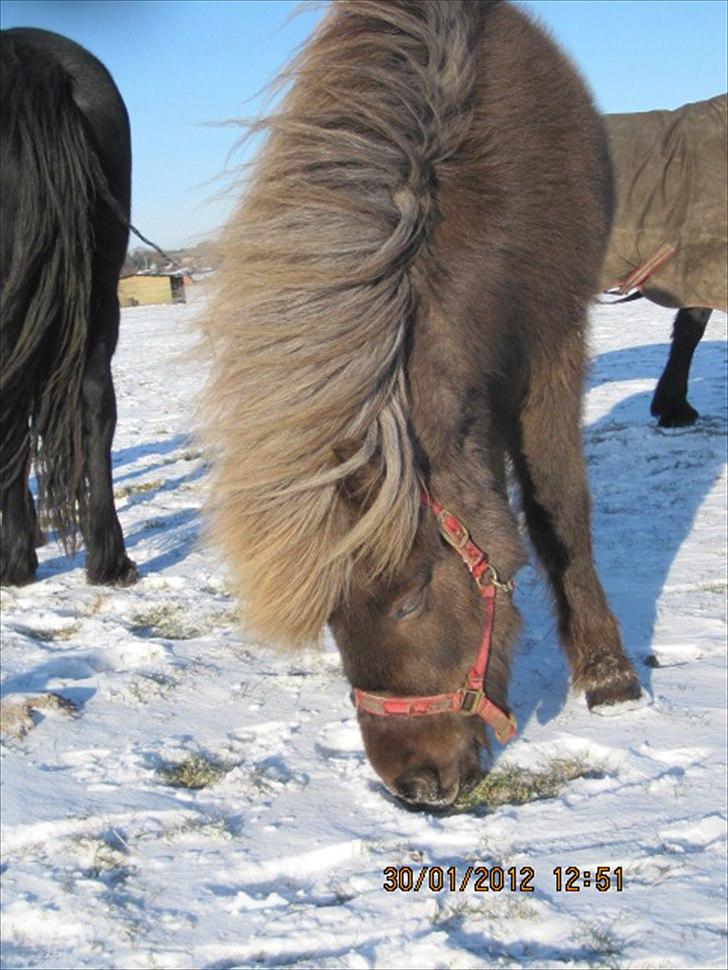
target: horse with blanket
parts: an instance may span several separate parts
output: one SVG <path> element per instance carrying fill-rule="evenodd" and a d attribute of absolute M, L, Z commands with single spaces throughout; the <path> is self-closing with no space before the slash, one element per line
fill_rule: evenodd
<path fill-rule="evenodd" d="M 644 296 L 659 305 L 680 308 L 675 320 L 670 355 L 650 408 L 663 427 L 692 425 L 699 415 L 686 399 L 691 360 L 713 309 L 728 309 L 728 95 L 724 94 L 705 101 L 688 104 L 673 111 L 663 110 L 605 116 L 615 174 L 616 212 L 602 276 L 603 289 Z"/>

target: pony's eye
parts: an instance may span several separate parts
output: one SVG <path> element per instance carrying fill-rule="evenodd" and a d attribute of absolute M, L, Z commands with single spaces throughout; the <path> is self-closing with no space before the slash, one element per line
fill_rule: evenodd
<path fill-rule="evenodd" d="M 391 611 L 390 616 L 396 621 L 403 620 L 412 616 L 419 612 L 424 604 L 426 587 L 422 587 L 408 595 L 397 603 L 395 605 Z"/>

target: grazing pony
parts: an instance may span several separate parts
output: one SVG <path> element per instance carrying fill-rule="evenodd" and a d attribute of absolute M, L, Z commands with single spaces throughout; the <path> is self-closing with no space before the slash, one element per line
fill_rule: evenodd
<path fill-rule="evenodd" d="M 688 104 L 678 109 L 607 115 L 605 120 L 615 174 L 616 194 L 615 217 L 603 269 L 602 284 L 604 288 L 618 286 L 622 293 L 632 289 L 659 305 L 680 308 L 674 320 L 671 351 L 651 404 L 651 412 L 665 428 L 694 425 L 699 413 L 686 400 L 692 358 L 713 309 L 728 310 L 728 94 L 707 100 Z"/>
<path fill-rule="evenodd" d="M 577 688 L 585 689 L 589 706 L 631 699 L 641 691 L 594 568 L 580 426 L 587 306 L 597 287 L 611 213 L 610 163 L 602 124 L 570 63 L 521 10 L 507 3 L 436 0 L 408 2 L 371 1 L 334 3 L 284 78 L 291 85 L 274 113 L 260 124 L 268 131 L 240 206 L 225 229 L 220 285 L 205 317 L 212 371 L 205 404 L 214 457 L 211 503 L 216 537 L 227 556 L 248 628 L 279 642 L 301 643 L 330 623 L 352 686 L 367 754 L 389 790 L 414 805 L 447 805 L 477 776 L 488 723 L 503 741 L 515 730 L 507 705 L 509 650 L 519 625 L 509 582 L 526 557 L 507 493 L 506 464 L 510 457 L 519 480 L 530 535 L 554 588 L 561 637 Z"/>
<path fill-rule="evenodd" d="M 2 584 L 24 584 L 33 579 L 36 569 L 36 510 L 27 484 L 31 465 L 35 470 L 40 506 L 67 553 L 75 549 L 79 525 L 87 548 L 86 569 L 90 583 L 130 583 L 136 578 L 135 565 L 127 558 L 113 498 L 110 450 L 117 416 L 110 364 L 117 340 L 119 321 L 117 284 L 128 241 L 131 154 L 128 115 L 110 74 L 94 56 L 69 39 L 43 30 L 20 28 L 1 32 L 1 40 L 2 282 L 1 309 L 2 371 L 1 439 L 2 443 Z"/>

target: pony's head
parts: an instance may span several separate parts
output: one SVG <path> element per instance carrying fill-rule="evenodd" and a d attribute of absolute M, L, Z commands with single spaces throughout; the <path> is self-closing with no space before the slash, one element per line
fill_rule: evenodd
<path fill-rule="evenodd" d="M 447 806 L 479 773 L 479 747 L 487 743 L 485 725 L 490 724 L 499 740 L 506 741 L 515 731 L 515 722 L 487 695 L 486 686 L 503 696 L 507 671 L 499 656 L 491 653 L 497 591 L 507 597 L 513 585 L 503 581 L 458 518 L 423 493 L 423 507 L 434 514 L 431 520 L 426 512 L 404 569 L 386 581 L 356 575 L 349 597 L 330 618 L 358 711 L 367 755 L 388 789 L 412 805 Z"/>

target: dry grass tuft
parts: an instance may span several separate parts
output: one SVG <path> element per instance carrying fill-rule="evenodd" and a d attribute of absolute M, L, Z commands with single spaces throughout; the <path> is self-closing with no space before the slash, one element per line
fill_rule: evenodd
<path fill-rule="evenodd" d="M 6 698 L 0 705 L 0 734 L 7 740 L 11 739 L 18 740 L 24 737 L 41 719 L 39 712 L 59 712 L 69 715 L 75 715 L 78 709 L 73 702 L 53 692 L 36 696 L 18 698 Z"/>
<path fill-rule="evenodd" d="M 159 775 L 165 784 L 171 787 L 198 790 L 210 787 L 217 783 L 231 770 L 231 766 L 225 766 L 202 754 L 191 754 L 181 762 L 174 764 L 169 764 L 159 769 Z"/>
<path fill-rule="evenodd" d="M 581 759 L 555 759 L 544 770 L 533 770 L 515 766 L 511 766 L 491 772 L 487 775 L 475 786 L 457 799 L 454 806 L 457 810 L 466 811 L 481 808 L 493 810 L 505 804 L 520 805 L 528 802 L 556 797 L 570 781 L 584 777 L 598 777 L 601 773 Z"/>

